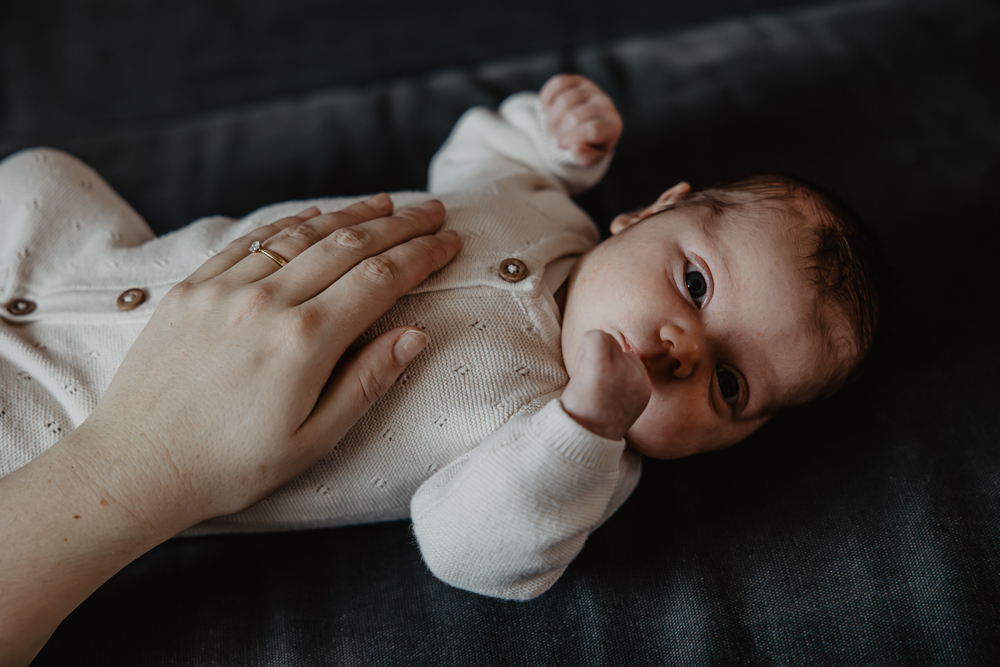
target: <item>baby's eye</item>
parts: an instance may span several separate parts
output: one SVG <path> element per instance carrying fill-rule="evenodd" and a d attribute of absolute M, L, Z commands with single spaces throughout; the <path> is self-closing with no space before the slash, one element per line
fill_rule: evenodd
<path fill-rule="evenodd" d="M 725 401 L 731 405 L 735 405 L 739 396 L 739 383 L 735 375 L 724 368 L 720 367 L 717 370 L 717 381 L 722 395 Z"/>
<path fill-rule="evenodd" d="M 708 284 L 702 273 L 693 269 L 686 272 L 685 276 L 686 286 L 696 305 L 700 308 L 707 291 Z"/>

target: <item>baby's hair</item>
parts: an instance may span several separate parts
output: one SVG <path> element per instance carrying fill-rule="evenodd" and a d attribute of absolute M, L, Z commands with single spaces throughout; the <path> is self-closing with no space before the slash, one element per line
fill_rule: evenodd
<path fill-rule="evenodd" d="M 733 216 L 740 211 L 769 209 L 789 215 L 794 222 L 793 232 L 804 233 L 806 252 L 801 258 L 803 267 L 817 291 L 812 324 L 824 337 L 829 359 L 819 394 L 811 398 L 825 398 L 844 385 L 854 382 L 862 372 L 862 362 L 872 348 L 881 308 L 883 262 L 881 250 L 872 232 L 853 209 L 838 196 L 813 183 L 797 177 L 778 173 L 759 173 L 694 191 L 678 203 L 674 207 L 707 206 L 718 219 L 746 220 L 747 216 Z M 835 331 L 836 319 L 847 324 L 848 336 L 837 336 Z"/>

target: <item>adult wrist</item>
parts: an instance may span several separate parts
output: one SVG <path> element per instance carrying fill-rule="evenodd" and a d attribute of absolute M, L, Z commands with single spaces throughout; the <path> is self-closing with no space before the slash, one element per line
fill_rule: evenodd
<path fill-rule="evenodd" d="M 27 665 L 62 620 L 97 588 L 133 560 L 177 532 L 186 518 L 174 511 L 162 514 L 166 521 L 158 526 L 152 508 L 156 506 L 154 487 L 144 496 L 114 483 L 135 470 L 128 460 L 128 448 L 89 428 L 79 428 L 21 468 L 0 480 L 0 601 L 0 664 Z M 119 472 L 99 460 L 107 452 L 113 452 L 107 463 L 123 465 Z"/>
<path fill-rule="evenodd" d="M 114 529 L 124 536 L 150 543 L 150 548 L 189 527 L 212 516 L 205 503 L 194 502 L 183 477 L 163 446 L 147 440 L 144 435 L 123 430 L 116 424 L 106 425 L 88 420 L 57 444 L 79 469 L 78 477 L 90 487 L 97 502 L 108 511 L 107 519 L 114 521 Z"/>

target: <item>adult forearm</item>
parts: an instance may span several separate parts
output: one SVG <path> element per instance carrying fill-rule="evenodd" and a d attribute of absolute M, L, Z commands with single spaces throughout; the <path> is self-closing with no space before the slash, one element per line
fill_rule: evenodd
<path fill-rule="evenodd" d="M 147 506 L 138 506 L 133 491 L 115 483 L 127 479 L 134 472 L 128 461 L 129 443 L 113 442 L 113 436 L 80 428 L 42 455 L 0 481 L 0 665 L 28 665 L 63 619 L 98 587 L 132 560 L 185 527 L 185 520 L 173 511 L 159 523 L 152 520 L 157 501 L 155 493 L 149 494 Z M 148 470 L 139 479 L 149 477 Z"/>
<path fill-rule="evenodd" d="M 65 616 L 113 574 L 150 548 L 206 518 L 240 511 L 274 491 L 320 459 L 394 381 L 429 339 L 421 332 L 403 326 L 384 332 L 344 361 L 342 353 L 402 296 L 452 259 L 461 246 L 457 233 L 439 230 L 446 214 L 440 202 L 432 201 L 394 214 L 390 197 L 381 195 L 322 216 L 316 208 L 256 229 L 213 256 L 163 297 L 87 421 L 41 456 L 0 482 L 0 665 L 27 665 Z M 287 266 L 247 249 L 265 243 Z"/>

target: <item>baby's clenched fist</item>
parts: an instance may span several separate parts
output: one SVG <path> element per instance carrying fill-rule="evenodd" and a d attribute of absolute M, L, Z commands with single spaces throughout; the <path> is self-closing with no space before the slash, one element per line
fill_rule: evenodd
<path fill-rule="evenodd" d="M 577 422 L 592 432 L 603 437 L 616 440 L 621 439 L 642 413 L 650 399 L 652 388 L 645 366 L 637 355 L 624 352 L 612 335 L 599 330 L 590 330 L 583 335 L 571 379 L 561 398 L 564 410 Z"/>
<path fill-rule="evenodd" d="M 538 93 L 547 117 L 548 129 L 557 139 L 560 148 L 572 151 L 578 165 L 585 167 L 595 164 L 613 151 L 621 135 L 623 125 L 621 117 L 610 97 L 591 81 L 579 75 L 560 74 L 550 78 Z"/>

